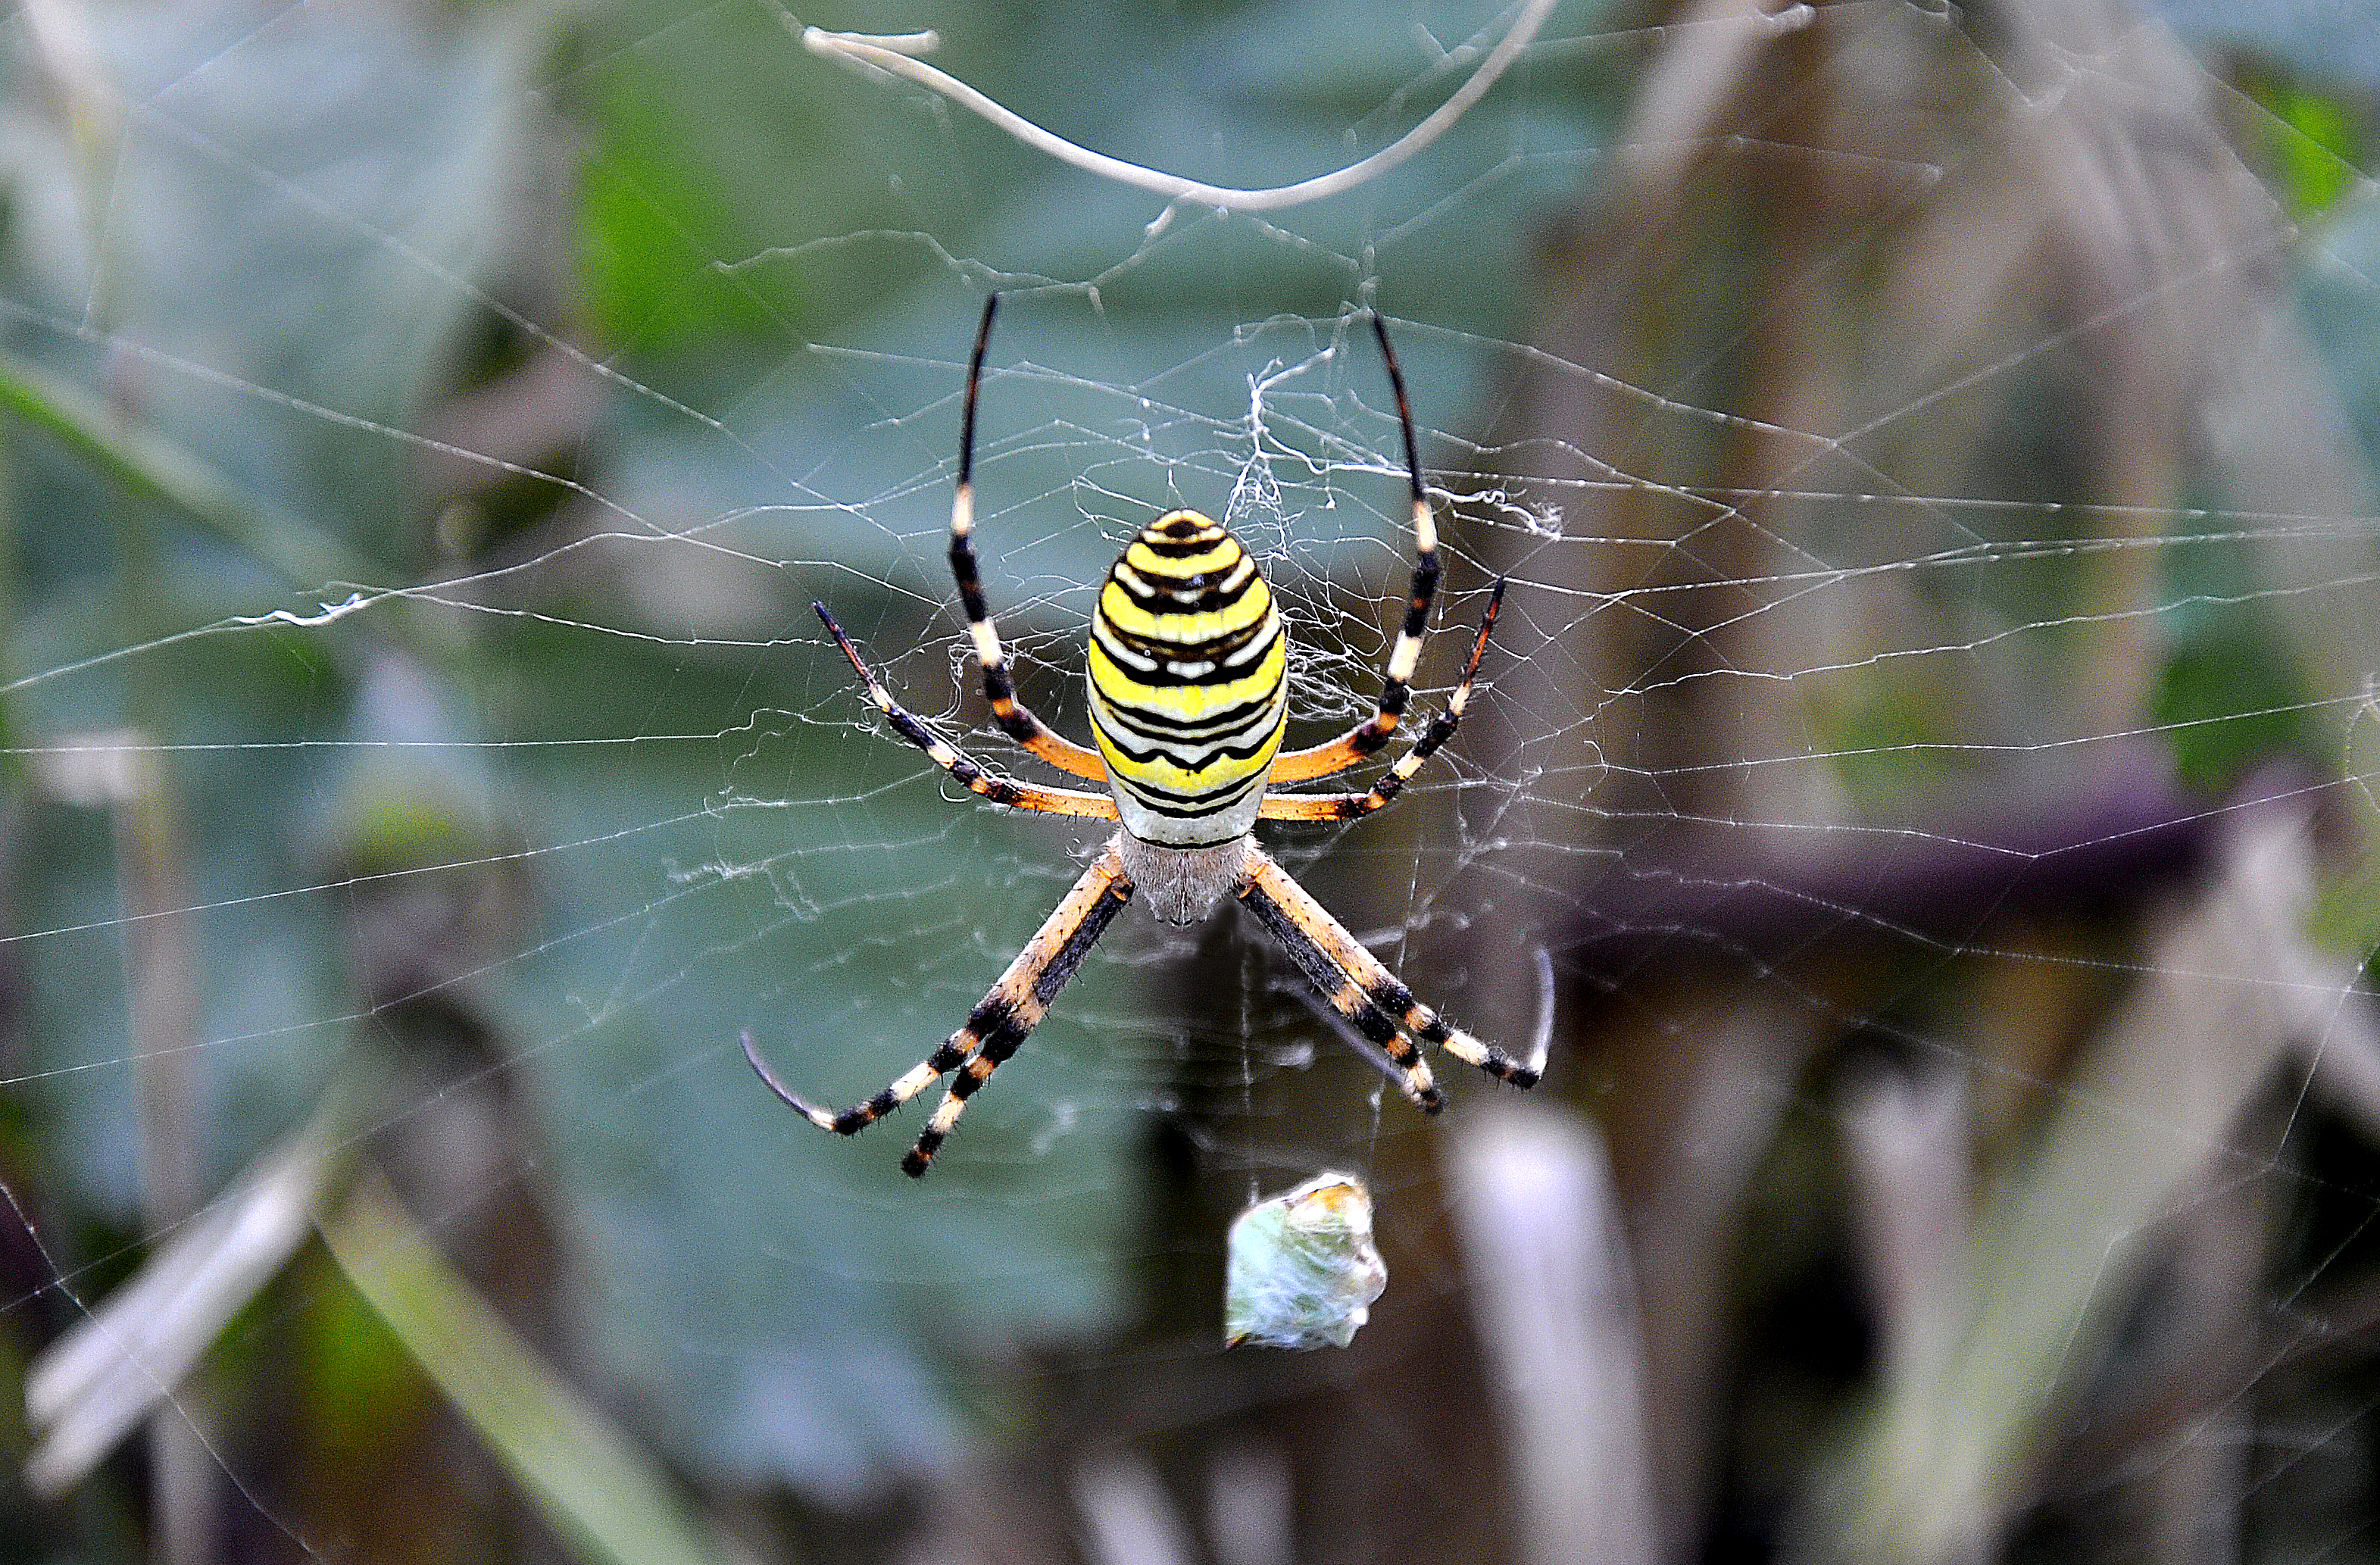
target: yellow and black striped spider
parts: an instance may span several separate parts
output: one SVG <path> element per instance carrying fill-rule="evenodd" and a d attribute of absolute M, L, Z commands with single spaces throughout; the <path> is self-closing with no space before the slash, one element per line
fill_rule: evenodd
<path fill-rule="evenodd" d="M 999 296 L 987 299 L 967 376 L 948 552 L 993 715 L 1002 731 L 1031 754 L 1071 776 L 1104 782 L 1104 793 L 1039 786 L 995 774 L 948 743 L 894 700 L 822 602 L 812 606 L 892 728 L 972 792 L 1005 807 L 1118 821 L 1121 828 L 956 1032 L 923 1062 L 867 1101 L 839 1112 L 812 1103 L 778 1080 L 746 1033 L 743 1050 L 765 1085 L 814 1125 L 854 1134 L 954 1071 L 957 1074 L 901 1166 L 921 1177 L 975 1093 L 1023 1043 L 1136 888 L 1158 917 L 1181 925 L 1204 917 L 1229 894 L 1246 904 L 1332 1006 L 1401 1071 L 1400 1090 L 1428 1113 L 1444 1102 L 1417 1045 L 1427 1043 L 1522 1088 L 1536 1085 L 1539 1072 L 1451 1025 L 1420 1001 L 1252 840 L 1257 820 L 1346 821 L 1386 807 L 1457 728 L 1500 606 L 1505 582 L 1496 581 L 1461 679 L 1445 706 L 1396 763 L 1365 793 L 1278 795 L 1270 785 L 1330 778 L 1384 748 L 1406 710 L 1441 565 L 1405 385 L 1379 317 L 1371 318 L 1398 405 L 1410 482 L 1416 558 L 1405 611 L 1374 714 L 1332 742 L 1286 753 L 1286 650 L 1280 615 L 1257 563 L 1223 526 L 1195 511 L 1173 510 L 1142 529 L 1110 570 L 1093 613 L 1087 666 L 1094 750 L 1058 736 L 1020 702 L 984 597 L 973 541 L 972 467 L 978 387 Z"/>

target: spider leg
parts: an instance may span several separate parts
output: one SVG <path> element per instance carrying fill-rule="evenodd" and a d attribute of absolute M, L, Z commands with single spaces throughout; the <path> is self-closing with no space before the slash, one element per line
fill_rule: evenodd
<path fill-rule="evenodd" d="M 1026 783 L 994 773 L 936 734 L 928 725 L 897 703 L 860 655 L 848 637 L 822 602 L 813 602 L 814 609 L 858 675 L 870 698 L 900 735 L 917 747 L 964 786 L 997 805 L 1032 811 L 1115 820 L 1120 816 L 1112 795 Z"/>
<path fill-rule="evenodd" d="M 1401 1086 L 1406 1096 L 1429 1113 L 1439 1113 L 1445 1102 L 1415 1042 L 1435 1045 L 1455 1058 L 1524 1088 L 1536 1086 L 1540 1072 L 1451 1025 L 1422 1001 L 1269 856 L 1253 846 L 1236 893 L 1287 951 L 1335 1011 L 1381 1049 L 1404 1074 Z"/>
<path fill-rule="evenodd" d="M 869 1099 L 839 1111 L 813 1103 L 789 1088 L 764 1064 L 747 1031 L 742 1041 L 746 1056 L 767 1087 L 812 1123 L 845 1136 L 859 1132 L 953 1071 L 959 1073 L 901 1166 L 905 1173 L 920 1178 L 959 1121 L 967 1100 L 1026 1039 L 1111 922 L 1133 895 L 1134 885 L 1111 843 L 1087 870 L 956 1031 L 925 1060 Z"/>
<path fill-rule="evenodd" d="M 1458 729 L 1484 650 L 1497 618 L 1506 583 L 1500 577 L 1493 588 L 1463 675 L 1443 710 L 1437 714 L 1410 749 L 1366 794 L 1308 795 L 1269 794 L 1263 800 L 1259 819 L 1275 820 L 1344 821 L 1361 818 L 1386 807 Z"/>
<path fill-rule="evenodd" d="M 816 1126 L 844 1135 L 854 1134 L 892 1111 L 965 1062 L 978 1041 L 966 1028 L 960 1029 L 918 1065 L 865 1101 L 839 1111 L 810 1101 L 784 1083 L 764 1062 L 748 1029 L 740 1036 L 747 1062 L 772 1093 Z"/>
<path fill-rule="evenodd" d="M 978 559 L 972 543 L 973 517 L 972 469 L 979 382 L 999 294 L 988 297 L 970 362 L 963 410 L 960 462 L 950 526 L 949 557 L 984 682 L 985 694 L 1000 728 L 1013 740 L 1046 762 L 1072 775 L 1096 781 L 1105 780 L 1104 765 L 1097 751 L 1070 742 L 1055 733 L 1018 699 L 982 587 Z"/>
<path fill-rule="evenodd" d="M 1374 714 L 1334 741 L 1280 756 L 1270 775 L 1273 783 L 1309 781 L 1348 770 L 1385 746 L 1410 703 L 1412 678 L 1416 669 L 1440 572 L 1433 512 L 1427 498 L 1412 413 L 1405 385 L 1381 318 L 1374 311 L 1371 320 L 1395 395 L 1407 460 L 1416 556 L 1403 621 L 1386 666 L 1382 690 Z"/>

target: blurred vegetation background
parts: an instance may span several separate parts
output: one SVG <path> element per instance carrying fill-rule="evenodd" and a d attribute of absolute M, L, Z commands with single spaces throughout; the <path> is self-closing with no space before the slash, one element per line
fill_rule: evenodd
<path fill-rule="evenodd" d="M 941 32 L 937 65 L 1097 151 L 1238 187 L 1300 179 L 1387 144 L 1453 92 L 1514 14 L 1451 0 L 783 9 L 772 0 L 263 6 L 28 0 L 6 28 L 0 221 L 0 1557 L 31 1560 L 1830 1561 L 2380 1559 L 2380 872 L 2373 837 L 2380 735 L 2378 23 L 2317 5 L 1566 0 L 1512 72 L 1441 141 L 1359 190 L 1261 217 L 1166 204 L 1056 165 L 946 103 L 806 54 L 799 26 Z M 988 582 L 1036 707 L 1075 734 L 1088 590 L 1150 506 L 1227 507 L 1292 609 L 1300 736 L 1366 710 L 1407 565 L 1395 413 L 1359 312 L 1391 322 L 1452 555 L 1440 625 L 1469 623 L 1493 574 L 1514 583 L 1463 734 L 1396 812 L 1273 846 L 1413 986 L 1488 1037 L 1552 1049 L 1528 1098 L 1462 1074 L 1442 1119 L 1410 1114 L 1235 911 L 1178 934 L 1129 916 L 920 1184 L 895 1171 L 905 1120 L 853 1143 L 812 1134 L 751 1079 L 735 1038 L 836 1102 L 868 1093 L 946 1035 L 1057 899 L 1092 834 L 978 808 L 874 723 L 806 607 L 827 598 L 917 710 L 1026 775 L 985 724 L 942 558 L 965 349 L 989 289 L 1003 289 L 978 474 Z M 1240 1205 L 1334 1167 L 1370 1181 L 1390 1283 L 1349 1350 L 1221 1350 L 1222 1233 Z M 1460 635 L 1433 642 L 1421 683 L 1451 681 Z"/>

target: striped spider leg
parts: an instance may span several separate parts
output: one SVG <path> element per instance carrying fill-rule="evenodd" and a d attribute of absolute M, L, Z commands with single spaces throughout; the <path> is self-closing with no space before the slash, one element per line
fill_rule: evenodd
<path fill-rule="evenodd" d="M 1036 812 L 1110 819 L 1119 819 L 1116 804 L 1111 795 L 1026 783 L 989 770 L 973 758 L 936 734 L 930 727 L 898 703 L 861 656 L 824 602 L 814 601 L 812 606 L 861 681 L 870 699 L 897 732 L 965 787 L 997 805 Z"/>
<path fill-rule="evenodd" d="M 1402 624 L 1384 671 L 1383 687 L 1373 715 L 1337 739 L 1309 748 L 1283 753 L 1276 761 L 1269 779 L 1273 784 L 1322 779 L 1359 764 L 1385 746 L 1407 708 L 1441 568 L 1438 553 L 1435 518 L 1426 491 L 1406 385 L 1380 316 L 1376 311 L 1370 318 L 1397 405 L 1408 474 L 1415 559 Z"/>
<path fill-rule="evenodd" d="M 1444 708 L 1434 718 L 1402 758 L 1366 793 L 1309 795 L 1270 794 L 1265 798 L 1258 819 L 1277 820 L 1342 821 L 1359 819 L 1387 807 L 1459 727 L 1484 651 L 1499 614 L 1507 582 L 1500 576 L 1494 584 L 1462 677 Z"/>
<path fill-rule="evenodd" d="M 913 1177 L 920 1177 L 964 1112 L 965 1102 L 1028 1037 L 1112 919 L 1133 895 L 1133 884 L 1111 843 L 1091 866 L 956 1032 L 921 1063 L 863 1103 L 839 1111 L 812 1103 L 783 1082 L 765 1065 L 748 1031 L 741 1038 L 747 1062 L 774 1094 L 813 1123 L 841 1134 L 855 1134 L 954 1070 L 960 1073 L 901 1166 Z M 872 702 L 898 733 L 961 783 L 995 805 L 1038 812 L 1113 819 L 1118 816 L 1112 796 L 1026 784 L 995 773 L 947 741 L 894 699 L 822 602 L 812 605 L 859 678 Z"/>
<path fill-rule="evenodd" d="M 1524 1089 L 1536 1086 L 1541 1073 L 1451 1025 L 1415 995 L 1267 853 L 1252 848 L 1236 894 L 1287 952 L 1329 1004 L 1385 1054 L 1402 1074 L 1399 1087 L 1408 1098 L 1432 1115 L 1444 1109 L 1444 1098 L 1416 1044 L 1434 1045 L 1459 1060 Z"/>
<path fill-rule="evenodd" d="M 950 525 L 949 558 L 978 661 L 982 671 L 985 694 L 996 722 L 1010 738 L 1051 766 L 1073 776 L 1103 782 L 1107 776 L 1099 751 L 1075 744 L 1056 734 L 1016 698 L 1014 682 L 981 586 L 978 561 L 973 546 L 974 516 L 973 467 L 978 396 L 982 369 L 1000 296 L 995 293 L 987 298 L 970 359 L 962 414 L 961 452 Z"/>
<path fill-rule="evenodd" d="M 839 1112 L 812 1103 L 783 1084 L 764 1063 L 748 1032 L 741 1039 L 747 1060 L 776 1096 L 819 1127 L 846 1135 L 858 1133 L 953 1071 L 958 1074 L 900 1166 L 913 1178 L 921 1177 L 963 1115 L 967 1100 L 1026 1039 L 1115 916 L 1130 901 L 1135 888 L 1112 843 L 1107 846 L 958 1028 L 927 1059 L 868 1100 Z"/>
<path fill-rule="evenodd" d="M 1437 1045 L 1457 1059 L 1521 1087 L 1535 1086 L 1541 1073 L 1450 1024 L 1421 1001 L 1268 855 L 1251 848 L 1246 869 L 1234 890 L 1327 1001 L 1403 1073 L 1399 1086 L 1405 1096 L 1432 1115 L 1441 1110 L 1444 1100 L 1416 1044 Z M 1329 821 L 1355 819 L 1387 807 L 1443 744 L 1456 733 L 1499 612 L 1505 583 L 1496 582 L 1460 681 L 1444 707 L 1394 766 L 1366 794 L 1268 795 L 1259 819 Z"/>

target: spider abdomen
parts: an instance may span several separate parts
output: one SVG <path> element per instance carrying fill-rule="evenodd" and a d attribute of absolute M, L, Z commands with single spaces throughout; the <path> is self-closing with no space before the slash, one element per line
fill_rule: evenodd
<path fill-rule="evenodd" d="M 1286 649 L 1278 609 L 1255 561 L 1223 526 L 1194 511 L 1171 512 L 1143 529 L 1111 568 L 1094 609 L 1088 662 L 1092 727 L 1125 828 L 1135 839 L 1170 847 L 1208 847 L 1245 837 L 1255 825 L 1265 784 L 1286 727 Z"/>

